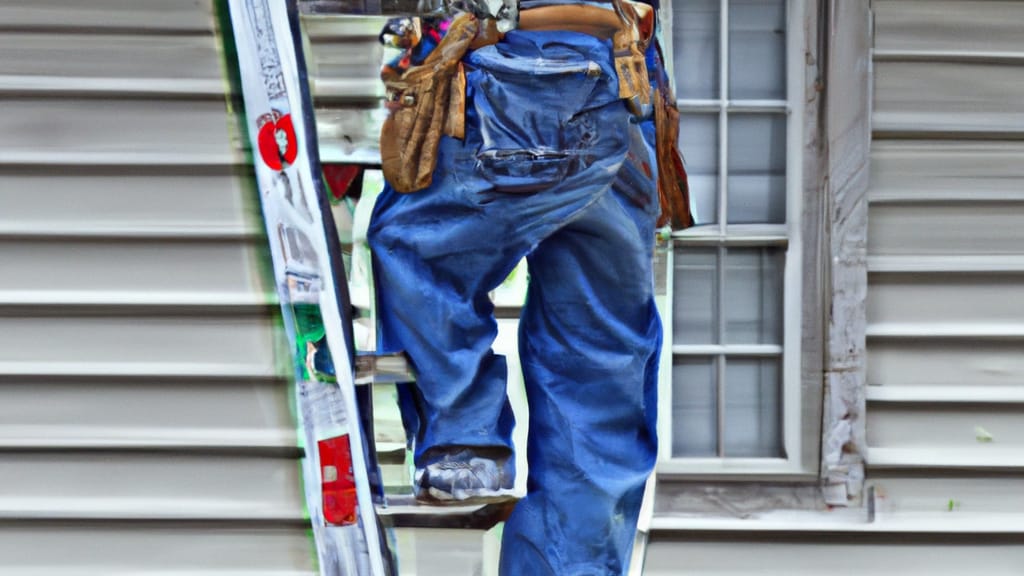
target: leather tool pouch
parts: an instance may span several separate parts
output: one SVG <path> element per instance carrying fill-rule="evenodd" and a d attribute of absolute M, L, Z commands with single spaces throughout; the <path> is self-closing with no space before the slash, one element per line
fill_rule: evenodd
<path fill-rule="evenodd" d="M 635 115 L 647 119 L 653 106 L 656 140 L 655 152 L 658 168 L 658 189 L 661 213 L 657 223 L 659 227 L 667 225 L 676 230 L 688 228 L 694 224 L 690 208 L 688 179 L 678 146 L 679 126 L 680 118 L 674 94 L 665 71 L 660 47 L 654 38 L 655 14 L 649 10 L 643 17 L 626 0 L 613 0 L 613 4 L 623 24 L 623 28 L 613 36 L 615 63 L 620 83 L 620 96 Z M 655 62 L 655 77 L 650 79 L 644 54 L 649 48 L 653 51 Z M 651 80 L 655 86 L 651 90 Z"/>
<path fill-rule="evenodd" d="M 622 0 L 613 0 L 613 5 L 622 23 L 621 27 L 612 38 L 615 66 L 619 81 L 619 95 L 633 114 L 639 117 L 645 117 L 650 113 L 651 92 L 644 54 L 650 39 L 641 37 L 641 18 L 630 4 Z"/>
<path fill-rule="evenodd" d="M 673 230 L 680 230 L 692 226 L 694 222 L 690 207 L 688 179 L 678 146 L 680 116 L 673 91 L 668 81 L 660 51 L 660 45 L 655 45 L 654 50 L 658 73 L 655 78 L 656 89 L 653 95 L 656 142 L 656 157 L 658 168 L 658 188 L 661 211 L 658 226 L 670 225 Z"/>
<path fill-rule="evenodd" d="M 386 68 L 382 75 L 392 109 L 382 126 L 380 141 L 381 164 L 384 176 L 396 191 L 406 193 L 422 190 L 430 185 L 437 160 L 438 147 L 442 134 L 461 139 L 464 135 L 466 79 L 461 60 L 476 38 L 479 27 L 478 19 L 469 14 L 462 14 L 453 21 L 446 35 L 421 65 L 412 67 L 400 74 Z"/>

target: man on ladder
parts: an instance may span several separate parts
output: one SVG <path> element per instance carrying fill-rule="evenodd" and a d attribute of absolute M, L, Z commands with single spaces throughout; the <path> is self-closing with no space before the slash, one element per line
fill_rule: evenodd
<path fill-rule="evenodd" d="M 662 332 L 654 301 L 652 259 L 659 208 L 659 177 L 653 144 L 641 128 L 651 120 L 652 95 L 644 59 L 653 28 L 653 12 L 621 0 L 522 0 L 516 27 L 502 33 L 493 23 L 467 13 L 435 26 L 406 22 L 408 57 L 384 70 L 392 112 L 381 138 L 383 167 L 389 183 L 377 201 L 368 235 L 373 254 L 382 352 L 405 350 L 419 375 L 405 417 L 414 424 L 416 499 L 429 504 L 493 503 L 514 499 L 513 415 L 506 395 L 506 362 L 490 348 L 498 330 L 488 295 L 525 256 L 531 278 L 520 324 L 520 352 L 530 413 L 528 489 L 509 517 L 503 532 L 501 575 L 605 576 L 623 574 L 627 568 L 645 485 L 656 459 L 656 374 Z M 416 50 L 415 40 L 435 38 L 433 51 Z"/>

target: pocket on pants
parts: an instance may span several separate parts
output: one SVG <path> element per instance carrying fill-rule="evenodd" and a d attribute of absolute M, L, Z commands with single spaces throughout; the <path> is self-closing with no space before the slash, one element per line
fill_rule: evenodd
<path fill-rule="evenodd" d="M 656 216 L 660 213 L 657 191 L 657 166 L 653 148 L 648 145 L 644 138 L 641 127 L 634 124 L 629 127 L 630 148 L 625 161 L 617 174 L 613 187 L 634 205 L 643 210 L 647 215 Z"/>
<path fill-rule="evenodd" d="M 577 159 L 567 152 L 536 150 L 497 149 L 480 152 L 477 156 L 477 161 L 481 171 L 490 182 L 500 191 L 512 193 L 534 193 L 565 179 L 570 170 L 570 165 Z"/>
<path fill-rule="evenodd" d="M 499 191 L 514 193 L 532 193 L 558 183 L 584 167 L 590 145 L 598 135 L 596 123 L 587 121 L 588 110 L 594 106 L 592 95 L 604 71 L 598 63 L 569 47 L 546 47 L 543 56 L 516 54 L 513 47 L 498 44 L 481 49 L 471 54 L 470 63 L 475 69 L 468 77 L 473 110 L 479 124 L 480 142 L 476 155 L 477 172 Z"/>

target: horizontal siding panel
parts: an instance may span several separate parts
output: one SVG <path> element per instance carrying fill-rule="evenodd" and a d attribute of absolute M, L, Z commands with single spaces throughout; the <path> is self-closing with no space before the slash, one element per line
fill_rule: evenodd
<path fill-rule="evenodd" d="M 61 364 L 71 364 L 79 371 L 90 365 L 102 366 L 116 364 L 126 370 L 138 367 L 144 370 L 147 365 L 157 365 L 165 369 L 195 370 L 216 368 L 255 374 L 275 374 L 273 335 L 274 328 L 269 316 L 178 316 L 174 317 L 146 315 L 112 316 L 50 316 L 42 314 L 33 316 L 8 315 L 3 318 L 4 330 L 0 331 L 0 373 L 9 370 L 18 375 L 17 365 L 24 365 L 26 372 L 35 365 L 40 370 L 58 371 Z"/>
<path fill-rule="evenodd" d="M 0 317 L 0 575 L 313 576 L 317 573 L 303 497 L 298 442 L 276 308 L 264 277 L 268 270 L 259 207 L 236 121 L 228 114 L 219 38 L 215 35 L 211 0 L 6 0 L 0 6 L 0 186 Z"/>
<path fill-rule="evenodd" d="M 995 522 L 1009 514 L 1021 514 L 1024 510 L 1024 478 L 1017 476 L 988 476 L 978 475 L 947 477 L 938 474 L 933 477 L 907 476 L 876 476 L 872 483 L 876 489 L 876 514 L 905 514 L 952 513 L 952 517 L 968 514 L 992 514 Z"/>
<path fill-rule="evenodd" d="M 866 461 L 871 471 L 894 473 L 908 470 L 939 476 L 945 474 L 961 474 L 965 471 L 976 473 L 983 471 L 1010 472 L 1016 474 L 1024 473 L 1024 451 L 1018 446 L 1008 446 L 986 445 L 981 448 L 974 446 L 938 446 L 926 447 L 912 445 L 893 447 L 870 447 L 866 455 Z M 969 522 L 958 520 L 951 526 L 946 526 L 957 532 L 1006 532 L 1021 533 L 1024 528 L 1024 517 L 1011 524 L 996 524 L 993 518 L 982 515 Z M 928 531 L 930 524 L 920 524 L 916 531 Z"/>
<path fill-rule="evenodd" d="M 22 75 L 24 76 L 0 76 L 0 94 L 10 94 L 18 96 L 53 96 L 125 99 L 133 97 L 146 98 L 156 98 L 179 97 L 189 99 L 204 97 L 208 99 L 220 99 L 224 92 L 223 82 L 216 79 L 134 78 L 77 78 L 57 76 Z"/>
<path fill-rule="evenodd" d="M 0 164 L 18 160 L 17 155 L 38 154 L 52 163 L 61 163 L 61 156 L 51 154 L 69 152 L 80 156 L 86 153 L 107 157 L 112 161 L 124 161 L 139 153 L 150 154 L 154 163 L 160 163 L 160 157 L 182 155 L 222 157 L 234 149 L 229 133 L 229 125 L 224 97 L 212 100 L 160 99 L 140 100 L 37 98 L 0 98 L 0 133 L 6 134 L 0 141 Z"/>
<path fill-rule="evenodd" d="M 303 515 L 302 491 L 294 459 L 190 454 L 54 453 L 36 454 L 0 454 L 0 518 L 17 519 L 47 518 L 58 519 L 220 519 L 300 522 Z"/>
<path fill-rule="evenodd" d="M 942 137 L 954 137 L 959 133 L 975 134 L 986 133 L 1003 136 L 1024 137 L 1024 67 L 977 64 L 930 62 L 876 62 L 873 128 L 877 136 L 885 136 L 889 133 L 932 134 Z"/>
<path fill-rule="evenodd" d="M 1024 456 L 1024 409 L 1017 405 L 1001 406 L 960 406 L 936 405 L 908 406 L 887 404 L 881 405 L 876 404 L 868 411 L 867 426 L 868 443 L 873 448 L 925 448 L 932 447 L 939 449 L 969 447 L 981 456 L 985 450 L 1010 448 L 1021 451 Z M 992 440 L 979 439 L 979 433 L 992 435 Z"/>
<path fill-rule="evenodd" d="M 998 343 L 994 342 L 979 343 L 971 340 L 940 342 L 899 341 L 869 342 L 868 348 L 867 375 L 869 384 L 891 386 L 1010 386 L 1024 388 L 1024 355 L 1019 342 Z"/>
<path fill-rule="evenodd" d="M 73 380 L 14 380 L 0 383 L 0 447 L 20 448 L 75 447 L 125 448 L 170 447 L 226 448 L 237 447 L 293 447 L 297 445 L 293 416 L 289 408 L 289 388 L 283 381 L 269 380 L 240 381 L 145 379 L 112 381 L 108 379 L 80 379 Z"/>
<path fill-rule="evenodd" d="M 382 107 L 321 107 L 316 109 L 317 123 L 317 131 L 320 144 L 321 159 L 325 162 L 350 162 L 379 164 L 379 140 L 380 130 L 387 113 Z"/>
<path fill-rule="evenodd" d="M 842 536 L 828 536 L 827 540 L 798 541 L 766 535 L 758 540 L 729 539 L 708 540 L 691 536 L 676 540 L 654 541 L 649 544 L 643 572 L 645 576 L 732 576 L 754 574 L 761 576 L 817 576 L 826 573 L 832 576 L 905 576 L 909 574 L 927 574 L 931 576 L 961 576 L 978 573 L 982 562 L 985 576 L 1017 576 L 1024 561 L 1024 547 L 1017 544 L 958 544 L 947 542 L 894 542 L 892 537 L 873 542 L 844 541 Z"/>
<path fill-rule="evenodd" d="M 381 98 L 384 93 L 383 85 L 379 78 L 383 57 L 381 47 L 375 35 L 371 40 L 361 41 L 321 42 L 311 46 L 312 68 L 315 75 L 314 86 L 319 87 L 323 81 L 333 81 L 346 84 L 358 89 L 351 89 L 351 93 L 343 95 L 374 100 Z M 313 96 L 323 96 L 322 91 L 316 90 Z"/>
<path fill-rule="evenodd" d="M 353 110 L 358 111 L 368 106 L 379 107 L 385 94 L 385 90 L 382 82 L 374 77 L 369 77 L 364 74 L 360 77 L 355 75 L 359 72 L 350 72 L 335 76 L 321 76 L 312 78 L 310 82 L 315 101 L 323 108 L 323 102 L 331 100 L 342 100 L 350 103 L 336 104 L 332 107 L 343 110 Z M 348 76 L 343 74 L 354 74 Z"/>
<path fill-rule="evenodd" d="M 396 534 L 397 551 L 402 576 L 465 576 L 494 573 L 485 569 L 481 572 L 483 566 L 488 566 L 489 570 L 493 570 L 492 566 L 496 566 L 497 544 L 500 537 L 493 534 L 485 535 L 478 530 L 460 529 L 397 529 Z M 489 558 L 484 548 L 491 546 Z"/>
<path fill-rule="evenodd" d="M 307 57 L 312 75 L 311 84 L 316 104 L 317 128 L 322 161 L 335 163 L 352 162 L 366 164 L 379 164 L 379 137 L 381 125 L 386 115 L 382 105 L 385 90 L 379 79 L 380 69 L 386 52 L 379 42 L 378 35 L 386 19 L 377 17 L 307 16 L 303 21 L 310 42 Z"/>
<path fill-rule="evenodd" d="M 212 0 L 102 0 L 70 2 L 66 0 L 4 0 L 0 5 L 0 28 L 40 28 L 44 29 L 61 28 L 93 29 L 98 28 L 121 28 L 135 32 L 145 30 L 154 32 L 165 31 L 213 31 Z"/>
<path fill-rule="evenodd" d="M 1000 0 L 873 0 L 872 7 L 875 17 L 875 48 L 879 50 L 963 52 L 1011 52 L 1024 50 L 1024 3 Z"/>
<path fill-rule="evenodd" d="M 1024 274 L 969 274 L 952 276 L 948 275 L 919 273 L 915 274 L 872 274 L 867 297 L 868 322 L 917 323 L 937 322 L 950 323 L 1024 324 L 1024 298 L 1007 297 L 1008 294 L 1024 294 Z"/>
<path fill-rule="evenodd" d="M 926 404 L 944 403 L 983 404 L 1024 404 L 1024 386 L 997 385 L 993 386 L 963 385 L 928 385 L 908 386 L 904 385 L 876 386 L 869 385 L 866 392 L 868 403 Z"/>
<path fill-rule="evenodd" d="M 221 229 L 244 229 L 259 221 L 259 208 L 254 201 L 247 201 L 256 185 L 247 174 L 244 178 L 229 167 L 179 170 L 139 167 L 84 167 L 80 169 L 50 169 L 0 168 L 0 203 L 4 208 L 0 213 L 0 234 L 29 231 L 60 233 L 70 230 L 89 230 L 114 234 L 121 230 L 142 228 L 157 230 L 162 228 Z"/>
<path fill-rule="evenodd" d="M 0 36 L 0 76 L 9 75 L 54 76 L 72 78 L 172 78 L 178 81 L 193 79 L 214 79 L 220 81 L 222 77 L 218 43 L 213 34 L 153 36 L 120 34 L 71 34 L 7 33 Z"/>
<path fill-rule="evenodd" d="M 226 167 L 243 165 L 244 157 L 238 152 L 226 150 L 221 153 L 197 152 L 186 150 L 168 152 L 155 150 L 133 151 L 85 150 L 81 151 L 65 148 L 58 150 L 0 150 L 0 166 L 75 168 L 96 166 L 123 167 L 133 169 L 139 167 Z"/>
<path fill-rule="evenodd" d="M 379 16 L 316 15 L 318 16 L 302 15 L 301 19 L 303 30 L 314 45 L 313 52 L 317 50 L 316 44 L 339 42 L 372 42 L 381 47 L 378 37 L 388 18 Z"/>
<path fill-rule="evenodd" d="M 51 523 L 47 524 L 0 524 L 0 574 L 25 576 L 170 576 L 316 576 L 315 559 L 307 529 L 295 528 L 260 529 L 250 526 L 202 526 L 162 527 L 126 523 L 94 524 Z"/>
<path fill-rule="evenodd" d="M 868 273 L 929 273 L 943 275 L 962 273 L 991 273 L 1006 272 L 1019 273 L 1024 272 L 1024 255 L 1014 255 L 956 255 L 952 256 L 932 255 L 873 256 L 868 259 Z"/>
<path fill-rule="evenodd" d="M 953 340 L 976 339 L 988 342 L 1009 340 L 1014 341 L 1024 340 L 1024 324 L 1012 323 L 946 323 L 939 321 L 917 323 L 893 323 L 881 322 L 867 325 L 866 334 L 869 340 L 898 339 L 910 339 L 914 338 L 927 339 L 934 341 L 945 340 Z"/>
<path fill-rule="evenodd" d="M 748 537 L 777 539 L 786 538 L 817 542 L 827 539 L 832 542 L 855 538 L 859 540 L 913 539 L 934 541 L 941 540 L 977 541 L 990 540 L 992 536 L 1007 538 L 1024 543 L 1024 515 L 1007 515 L 1007 522 L 996 522 L 994 518 L 983 515 L 963 515 L 956 517 L 945 514 L 890 515 L 885 518 L 875 515 L 873 520 L 865 506 L 851 509 L 836 508 L 810 512 L 781 508 L 774 511 L 751 516 L 731 515 L 705 516 L 655 516 L 651 523 L 651 530 L 657 540 L 665 540 L 681 536 L 699 535 L 727 539 Z M 888 454 L 908 451 L 896 449 L 871 449 L 871 456 L 884 452 Z M 888 474 L 906 473 L 906 469 L 887 469 L 882 472 Z M 936 470 L 936 474 L 956 474 L 961 472 L 950 470 Z M 918 450 L 912 452 L 918 456 L 926 451 Z M 981 470 L 969 470 L 970 473 L 981 474 Z"/>
<path fill-rule="evenodd" d="M 869 209 L 868 254 L 875 255 L 919 254 L 924 255 L 966 255 L 1021 254 L 1024 249 L 1024 202 L 990 202 L 982 204 L 952 203 L 912 204 L 890 205 L 871 205 Z"/>
<path fill-rule="evenodd" d="M 246 241 L 132 240 L 62 241 L 58 239 L 0 241 L 0 268 L 17 272 L 0 275 L 0 302 L 18 302 L 11 294 L 34 292 L 28 296 L 36 298 L 50 291 L 64 296 L 73 303 L 80 293 L 115 292 L 121 294 L 142 293 L 158 293 L 173 301 L 173 294 L 181 294 L 185 302 L 200 301 L 205 295 L 217 302 L 233 296 L 246 303 L 253 301 L 251 295 L 261 289 L 260 261 L 265 251 L 260 240 Z"/>
<path fill-rule="evenodd" d="M 316 17 L 307 16 L 302 19 L 304 31 L 309 40 L 309 51 L 307 55 L 315 98 L 328 96 L 366 99 L 372 101 L 380 99 L 384 93 L 379 77 L 385 50 L 377 38 L 387 18 L 373 17 L 321 16 Z"/>
<path fill-rule="evenodd" d="M 872 143 L 870 201 L 875 203 L 890 201 L 906 202 L 1024 200 L 1024 142 L 1004 141 L 883 141 Z"/>

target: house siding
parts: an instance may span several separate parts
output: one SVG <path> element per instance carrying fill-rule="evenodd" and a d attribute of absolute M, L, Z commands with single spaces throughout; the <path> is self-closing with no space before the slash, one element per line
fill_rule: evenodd
<path fill-rule="evenodd" d="M 296 435 L 276 326 L 276 304 L 263 277 L 265 243 L 255 195 L 226 104 L 220 49 L 209 1 L 115 0 L 7 0 L 0 5 L 0 349 L 0 574 L 164 574 L 313 575 L 314 559 L 304 517 Z"/>
<path fill-rule="evenodd" d="M 994 530 L 1024 531 L 1024 508 L 1015 497 L 1024 476 L 1024 307 L 1019 296 L 1024 288 L 1024 14 L 1024 1 L 875 0 L 875 86 L 871 185 L 869 196 L 867 328 L 868 352 L 868 466 L 881 514 L 948 512 L 948 519 L 978 520 Z"/>
<path fill-rule="evenodd" d="M 827 382 L 825 447 L 830 446 L 828 424 L 845 420 L 843 452 L 852 465 L 863 456 L 867 476 L 862 501 L 845 508 L 809 510 L 779 486 L 749 491 L 757 497 L 732 506 L 720 501 L 718 514 L 678 514 L 664 508 L 654 521 L 645 574 L 742 574 L 1020 574 L 1024 567 L 1024 362 L 1020 353 L 1024 332 L 1024 309 L 1018 296 L 1024 284 L 1024 74 L 1024 2 L 1009 0 L 872 0 L 871 115 L 856 122 L 827 124 L 830 164 L 824 189 L 830 192 L 833 252 L 832 285 L 832 352 L 852 352 L 848 365 Z M 837 148 L 832 138 L 869 130 L 871 139 L 865 218 L 859 214 L 865 198 L 837 193 L 858 178 L 851 147 Z M 832 51 L 843 47 L 842 35 L 856 27 L 846 16 L 860 3 L 829 2 Z M 844 106 L 848 96 L 835 81 L 826 86 L 827 107 Z M 834 250 L 844 236 L 851 242 L 848 261 Z M 709 495 L 720 500 L 743 490 L 718 490 Z M 827 485 L 834 477 L 826 454 L 823 473 Z"/>
<path fill-rule="evenodd" d="M 273 297 L 264 279 L 262 224 L 234 118 L 225 106 L 225 83 L 210 0 L 8 0 L 0 5 L 0 573 L 311 575 L 316 572 L 305 520 L 297 458 L 299 457 Z M 712 502 L 727 518 L 655 518 L 645 573 L 656 574 L 1019 574 L 1024 566 L 1024 0 L 874 0 L 874 100 L 867 247 L 866 486 L 864 501 L 849 510 L 826 512 L 816 490 L 764 487 L 756 507 Z M 330 160 L 373 160 L 379 51 L 365 52 L 377 26 L 321 20 L 309 24 L 324 157 Z M 418 559 L 469 550 L 450 572 L 481 569 L 476 534 L 429 534 L 415 540 L 399 537 Z M 427 573 L 439 563 L 417 561 L 404 551 L 405 568 Z"/>

